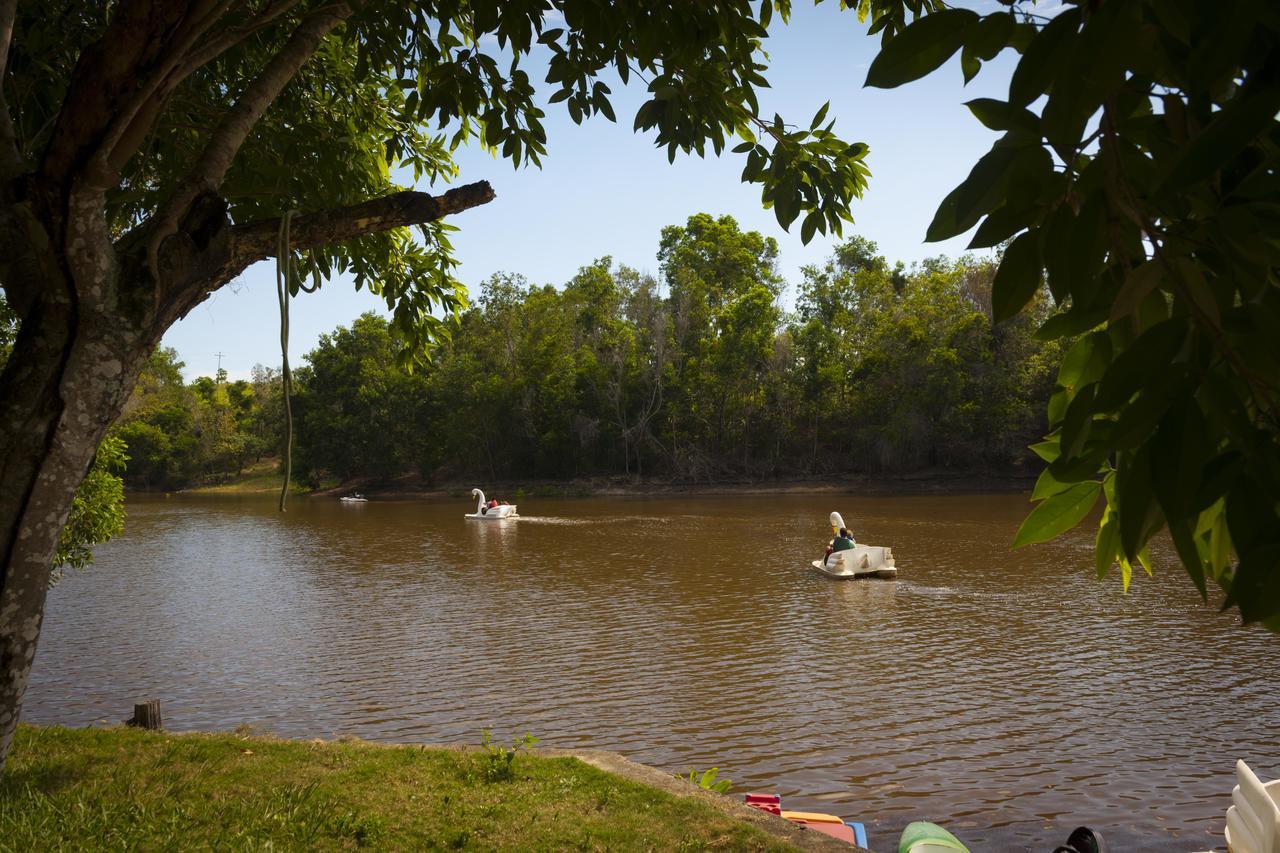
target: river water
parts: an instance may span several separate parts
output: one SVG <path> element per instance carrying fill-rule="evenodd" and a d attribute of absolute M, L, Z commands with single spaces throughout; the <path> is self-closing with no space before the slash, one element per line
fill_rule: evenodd
<path fill-rule="evenodd" d="M 1114 575 L 1096 582 L 1088 533 L 1011 554 L 1006 548 L 1028 504 L 1014 495 L 875 498 L 789 495 L 663 499 L 523 500 L 518 523 L 464 521 L 469 500 L 371 502 L 295 499 L 283 516 L 267 498 L 130 498 L 126 535 L 99 548 L 90 571 L 71 574 L 53 589 L 25 711 L 27 721 L 77 726 L 120 721 L 143 697 L 160 699 L 168 729 L 229 729 L 246 722 L 282 736 L 477 743 L 486 727 L 503 742 L 530 731 L 549 746 L 605 748 L 675 772 L 716 766 L 736 789 L 778 792 L 789 808 L 829 811 L 866 822 L 873 849 L 895 850 L 899 831 L 911 819 L 940 821 L 976 850 L 1051 850 L 1078 824 L 1101 829 L 1113 850 L 1204 850 L 1219 846 L 1237 756 L 1266 778 L 1280 777 L 1280 640 L 1201 603 L 1183 572 L 1158 548 L 1156 578 L 1138 577 L 1126 597 Z M 893 546 L 899 581 L 830 582 L 807 567 L 820 554 L 829 511 L 839 508 L 860 542 Z"/>

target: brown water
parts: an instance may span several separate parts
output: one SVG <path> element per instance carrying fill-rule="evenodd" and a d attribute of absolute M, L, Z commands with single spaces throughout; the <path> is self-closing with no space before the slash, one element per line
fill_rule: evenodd
<path fill-rule="evenodd" d="M 25 715 L 29 721 L 77 726 L 122 719 L 141 698 L 159 698 L 170 729 L 228 729 L 246 721 L 283 736 L 328 737 L 346 733 L 384 741 L 477 742 L 486 726 L 502 741 L 531 731 L 549 746 L 606 748 L 673 771 L 716 766 L 742 790 L 777 791 L 788 807 L 831 811 L 866 823 L 873 849 L 894 850 L 901 827 L 915 818 L 941 822 L 977 850 L 1050 850 L 1080 823 L 1102 829 L 1113 850 L 1203 850 L 1219 845 L 1237 757 L 1245 757 L 1265 779 L 1280 776 L 1280 713 L 1275 702 L 1280 640 L 1200 604 L 1189 582 L 1164 554 L 1164 570 L 1122 596 L 1117 577 L 1095 582 L 1088 535 L 1011 554 L 1005 548 L 1028 505 L 1018 496 L 855 498 L 779 497 L 521 501 L 522 520 L 501 525 L 463 520 L 469 501 L 341 503 L 298 499 L 282 517 L 268 499 L 188 498 L 130 500 L 127 535 L 99 549 L 91 571 L 70 576 L 53 590 Z M 807 567 L 820 553 L 831 509 L 840 509 L 861 542 L 893 546 L 900 581 L 832 582 Z"/>

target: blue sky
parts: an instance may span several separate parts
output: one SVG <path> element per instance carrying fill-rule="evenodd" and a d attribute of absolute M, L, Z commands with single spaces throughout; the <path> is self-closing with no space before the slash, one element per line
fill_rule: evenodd
<path fill-rule="evenodd" d="M 734 216 L 742 227 L 777 238 L 780 248 L 780 271 L 789 282 L 799 281 L 801 267 L 828 257 L 834 240 L 819 234 L 807 247 L 800 243 L 798 219 L 789 235 L 761 205 L 758 187 L 739 183 L 743 159 L 730 153 L 718 158 L 677 157 L 673 166 L 648 137 L 630 131 L 635 109 L 644 99 L 643 85 L 633 78 L 631 88 L 611 84 L 618 125 L 599 117 L 575 126 L 560 105 L 547 106 L 548 155 L 542 169 L 517 170 L 478 149 L 459 151 L 460 183 L 489 179 L 497 194 L 496 201 L 453 218 L 460 279 L 471 287 L 498 270 L 523 273 L 534 283 L 562 285 L 583 265 L 604 254 L 643 271 L 657 272 L 656 252 L 660 229 L 701 211 Z M 872 238 L 890 260 L 915 261 L 936 254 L 962 254 L 966 238 L 925 245 L 923 235 L 940 199 L 963 178 L 996 137 L 973 118 L 962 103 L 976 97 L 1005 97 L 1013 62 L 1006 52 L 965 87 L 957 58 L 925 79 L 893 90 L 863 89 L 867 67 L 878 49 L 879 37 L 868 37 L 854 14 L 829 1 L 813 8 L 798 2 L 790 27 L 775 21 L 768 41 L 770 89 L 760 93 L 764 113 L 780 112 L 788 122 L 807 123 L 827 99 L 841 138 L 869 144 L 870 189 L 854 207 L 855 223 L 845 230 Z M 264 262 L 251 268 L 169 330 L 162 343 L 177 349 L 188 378 L 214 373 L 220 351 L 230 378 L 245 378 L 256 363 L 278 366 L 280 356 L 273 265 Z M 302 295 L 291 304 L 291 363 L 297 365 L 322 334 L 384 304 L 376 296 L 355 292 L 349 281 L 335 280 L 313 295 Z"/>

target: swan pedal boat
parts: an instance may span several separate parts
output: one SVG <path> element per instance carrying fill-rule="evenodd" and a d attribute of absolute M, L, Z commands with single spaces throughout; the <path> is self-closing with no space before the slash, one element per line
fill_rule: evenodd
<path fill-rule="evenodd" d="M 897 570 L 891 549 L 887 547 L 862 545 L 855 544 L 853 548 L 830 553 L 825 559 L 812 561 L 810 566 L 828 577 L 840 580 L 867 579 L 873 578 L 890 579 L 896 578 Z M 834 534 L 847 527 L 840 513 L 833 511 L 828 518 Z"/>
<path fill-rule="evenodd" d="M 864 579 L 896 579 L 897 571 L 890 547 L 855 545 L 854 548 L 831 553 L 825 560 L 814 560 L 811 564 L 813 568 L 830 578 L 843 580 Z"/>
<path fill-rule="evenodd" d="M 471 493 L 473 497 L 477 497 L 477 508 L 475 513 L 464 514 L 464 518 L 491 521 L 518 519 L 517 506 L 513 504 L 505 504 L 485 510 L 486 499 L 484 493 L 479 489 L 473 489 Z"/>

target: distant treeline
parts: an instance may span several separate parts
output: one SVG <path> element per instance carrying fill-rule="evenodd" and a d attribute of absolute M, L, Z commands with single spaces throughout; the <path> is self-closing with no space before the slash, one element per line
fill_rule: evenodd
<path fill-rule="evenodd" d="M 296 469 L 302 482 L 420 475 L 424 478 L 554 478 L 625 475 L 696 481 L 830 476 L 850 472 L 906 472 L 929 468 L 1011 470 L 1028 459 L 1027 445 L 1038 439 L 1063 344 L 1034 338 L 1038 311 L 993 327 L 989 316 L 993 261 L 937 258 L 906 268 L 878 256 L 875 243 L 856 237 L 838 247 L 826 265 L 807 267 L 795 287 L 794 312 L 784 312 L 775 240 L 740 230 L 734 219 L 701 214 L 661 232 L 658 279 L 600 258 L 560 288 L 530 286 L 521 275 L 497 274 L 486 281 L 450 339 L 434 350 L 430 364 L 410 372 L 398 366 L 399 343 L 381 317 L 369 313 L 323 337 L 295 375 Z M 129 445 L 131 484 L 169 487 L 232 475 L 250 460 L 279 452 L 282 422 L 278 372 L 259 367 L 250 383 L 203 378 L 183 386 L 172 350 L 158 352 L 118 430 Z"/>

